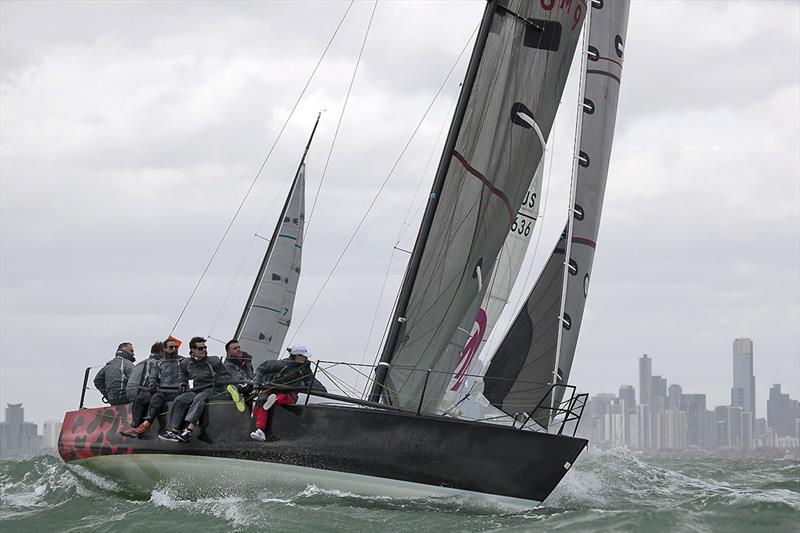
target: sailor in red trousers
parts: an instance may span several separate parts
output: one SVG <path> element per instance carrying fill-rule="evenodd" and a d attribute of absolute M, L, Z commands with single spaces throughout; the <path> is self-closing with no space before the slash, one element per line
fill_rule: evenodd
<path fill-rule="evenodd" d="M 270 360 L 263 363 L 257 368 L 254 378 L 254 390 L 261 391 L 253 407 L 253 415 L 256 421 L 256 430 L 250 434 L 251 438 L 258 441 L 265 441 L 267 437 L 266 433 L 269 410 L 276 405 L 294 404 L 297 400 L 298 392 L 307 389 L 314 378 L 308 360 L 311 354 L 305 346 L 296 345 L 286 349 L 291 353 L 288 358 L 281 360 Z M 272 393 L 272 388 L 281 388 L 282 392 Z"/>

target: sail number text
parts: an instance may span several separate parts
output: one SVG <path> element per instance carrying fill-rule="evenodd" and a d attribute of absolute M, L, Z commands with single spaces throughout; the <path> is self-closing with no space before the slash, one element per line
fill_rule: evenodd
<path fill-rule="evenodd" d="M 529 236 L 531 229 L 532 225 L 532 221 L 527 220 L 528 217 L 524 215 L 518 215 L 515 219 L 510 230 L 524 236 Z"/>

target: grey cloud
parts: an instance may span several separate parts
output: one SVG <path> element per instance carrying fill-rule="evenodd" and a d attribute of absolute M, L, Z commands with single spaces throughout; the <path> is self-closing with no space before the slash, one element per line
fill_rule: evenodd
<path fill-rule="evenodd" d="M 33 364 L 56 368 L 48 387 L 54 394 L 76 399 L 82 367 L 105 360 L 121 339 L 132 339 L 140 351 L 169 331 L 345 8 L 344 2 L 202 4 L 198 10 L 184 4 L 2 3 L 0 155 L 1 313 L 2 401 L 24 400 L 34 418 L 60 417 L 51 404 L 32 397 L 24 384 Z M 756 341 L 756 370 L 760 399 L 770 379 L 781 379 L 790 391 L 798 388 L 798 202 L 798 7 L 794 3 L 636 2 L 632 8 L 617 134 L 589 302 L 573 378 L 581 387 L 597 393 L 636 381 L 635 358 L 646 351 L 654 357 L 654 370 L 696 392 L 712 392 L 711 402 L 726 402 L 731 339 L 751 335 Z M 306 246 L 294 323 L 298 326 L 366 208 L 479 18 L 483 3 L 385 3 L 380 4 L 313 218 Z M 370 362 L 402 276 L 407 254 L 391 250 L 422 173 L 428 172 L 411 212 L 417 221 L 439 156 L 440 134 L 465 67 L 463 60 L 301 330 L 291 332 L 326 359 L 362 360 L 365 344 Z M 269 234 L 317 110 L 326 109 L 308 164 L 307 206 L 310 211 L 372 3 L 358 3 L 283 136 L 176 333 L 183 338 L 200 333 L 226 339 L 235 324 L 265 243 L 251 234 Z M 565 96 L 560 121 L 553 130 L 556 155 L 537 260 L 549 254 L 566 212 L 567 178 L 571 161 L 573 103 Z M 379 311 L 375 311 L 390 256 L 393 260 Z M 400 247 L 412 247 L 415 230 L 406 229 Z M 251 250 L 234 284 L 247 247 Z"/>

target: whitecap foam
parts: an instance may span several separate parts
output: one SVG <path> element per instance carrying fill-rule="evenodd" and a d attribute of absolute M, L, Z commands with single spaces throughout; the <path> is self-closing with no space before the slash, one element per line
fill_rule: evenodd
<path fill-rule="evenodd" d="M 256 518 L 249 515 L 244 505 L 248 502 L 245 498 L 233 495 L 211 498 L 183 499 L 175 495 L 173 487 L 166 485 L 152 490 L 149 502 L 156 506 L 173 510 L 186 510 L 214 516 L 225 520 L 236 526 L 249 526 L 255 522 Z"/>

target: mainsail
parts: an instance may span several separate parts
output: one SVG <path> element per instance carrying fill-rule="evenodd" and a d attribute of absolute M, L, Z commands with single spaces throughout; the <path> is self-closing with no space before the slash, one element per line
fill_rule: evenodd
<path fill-rule="evenodd" d="M 305 220 L 305 160 L 319 120 L 318 116 L 280 216 L 271 238 L 259 271 L 233 338 L 238 338 L 243 350 L 251 355 L 255 366 L 264 361 L 278 358 L 291 321 L 293 306 L 300 275 L 301 258 Z"/>
<path fill-rule="evenodd" d="M 582 73 L 584 91 L 574 187 L 571 232 L 568 224 L 524 305 L 490 363 L 484 378 L 484 395 L 496 407 L 510 414 L 529 413 L 545 396 L 554 382 L 563 383 L 567 381 L 572 365 L 589 285 L 613 140 L 629 8 L 629 0 L 609 1 L 593 0 L 585 69 Z M 545 425 L 550 413 L 534 413 L 535 419 Z M 561 397 L 556 393 L 555 402 Z"/>
<path fill-rule="evenodd" d="M 405 409 L 436 410 L 457 363 L 458 351 L 446 349 L 459 325 L 474 318 L 488 288 L 486 283 L 543 153 L 578 40 L 585 9 L 583 2 L 492 0 L 487 6 L 452 124 L 386 340 L 371 397 Z"/>

